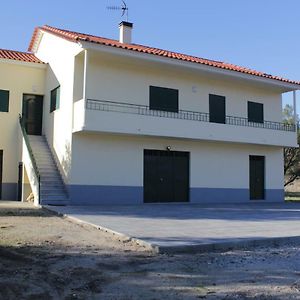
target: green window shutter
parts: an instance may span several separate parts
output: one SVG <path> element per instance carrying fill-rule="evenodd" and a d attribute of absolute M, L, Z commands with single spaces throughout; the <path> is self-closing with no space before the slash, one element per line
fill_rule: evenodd
<path fill-rule="evenodd" d="M 4 90 L 0 90 L 0 112 L 9 112 L 9 91 Z"/>
<path fill-rule="evenodd" d="M 56 90 L 56 109 L 59 109 L 60 107 L 60 88 L 59 86 Z"/>
<path fill-rule="evenodd" d="M 51 91 L 50 100 L 50 113 L 54 111 L 60 107 L 60 86 L 56 88 Z"/>
<path fill-rule="evenodd" d="M 259 103 L 248 101 L 248 122 L 264 123 L 264 115 L 263 104 L 261 103 Z"/>
<path fill-rule="evenodd" d="M 213 123 L 218 123 L 225 124 L 226 122 L 226 98 L 223 96 L 211 94 L 209 94 L 209 121 Z"/>
<path fill-rule="evenodd" d="M 55 104 L 56 94 L 56 90 L 52 90 L 51 92 L 50 103 L 50 113 L 54 111 L 55 109 Z"/>
<path fill-rule="evenodd" d="M 164 87 L 150 86 L 149 91 L 149 96 L 150 102 L 149 104 L 150 110 L 158 110 L 172 112 L 178 112 L 178 103 L 179 93 L 177 89 L 165 88 Z"/>

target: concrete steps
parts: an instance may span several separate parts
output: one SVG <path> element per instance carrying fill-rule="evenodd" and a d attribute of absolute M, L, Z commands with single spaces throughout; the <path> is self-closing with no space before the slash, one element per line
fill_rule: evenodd
<path fill-rule="evenodd" d="M 30 143 L 37 165 L 40 175 L 41 180 L 40 185 L 40 204 L 47 205 L 67 205 L 69 201 L 67 193 L 65 186 L 55 162 L 51 151 L 46 141 L 45 137 L 41 136 L 36 136 L 30 135 L 29 138 Z"/>

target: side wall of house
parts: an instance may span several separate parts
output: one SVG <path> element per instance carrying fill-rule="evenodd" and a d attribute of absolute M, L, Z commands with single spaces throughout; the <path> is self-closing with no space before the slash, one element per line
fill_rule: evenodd
<path fill-rule="evenodd" d="M 44 33 L 40 42 L 36 56 L 43 61 L 49 64 L 46 75 L 46 79 L 44 109 L 43 121 L 44 123 L 44 128 L 43 132 L 46 137 L 60 168 L 61 173 L 66 183 L 69 181 L 69 175 L 71 168 L 72 135 L 73 117 L 73 99 L 74 71 L 74 65 L 75 57 L 82 49 L 76 44 L 57 37 L 48 33 Z M 60 86 L 60 103 L 58 109 L 50 113 L 50 99 L 51 91 L 57 87 Z"/>
<path fill-rule="evenodd" d="M 170 139 L 98 134 L 75 134 L 73 140 L 73 150 L 72 183 L 69 188 L 71 193 L 72 204 L 143 204 L 143 195 L 144 149 L 165 150 L 168 145 L 175 151 L 186 151 L 190 153 L 190 203 L 222 202 L 249 202 L 249 155 L 265 156 L 265 177 L 266 201 L 283 201 L 283 171 L 282 148 L 251 145 Z"/>
<path fill-rule="evenodd" d="M 3 150 L 3 169 L 2 200 L 15 200 L 17 196 L 18 170 L 18 165 L 21 160 L 21 137 L 19 128 L 19 116 L 22 112 L 22 106 L 23 94 L 29 94 L 44 95 L 44 84 L 45 70 L 37 65 L 37 67 L 33 67 L 29 64 L 10 61 L 7 62 L 0 62 L 0 90 L 9 90 L 9 112 L 0 112 L 0 150 Z"/>

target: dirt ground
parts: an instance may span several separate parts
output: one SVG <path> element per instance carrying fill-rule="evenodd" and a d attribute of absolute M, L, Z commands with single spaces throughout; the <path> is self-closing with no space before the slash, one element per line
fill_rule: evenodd
<path fill-rule="evenodd" d="M 279 247 L 237 250 L 221 253 L 213 253 L 186 255 L 158 255 L 147 252 L 141 247 L 129 242 L 116 240 L 108 234 L 88 226 L 82 226 L 44 210 L 18 204 L 1 202 L 0 207 L 0 299 L 102 299 L 189 299 L 300 299 L 300 256 L 299 245 L 291 244 Z"/>

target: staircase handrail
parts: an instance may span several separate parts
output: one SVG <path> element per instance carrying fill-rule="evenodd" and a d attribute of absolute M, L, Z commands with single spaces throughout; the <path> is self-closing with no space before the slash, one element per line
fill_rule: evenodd
<path fill-rule="evenodd" d="M 40 172 L 39 172 L 35 158 L 33 154 L 33 151 L 29 141 L 28 135 L 25 128 L 24 124 L 24 120 L 21 114 L 19 116 L 19 121 L 21 129 L 22 134 L 28 151 L 31 162 L 36 176 L 38 180 L 39 188 L 38 186 L 39 201 L 40 199 Z"/>

